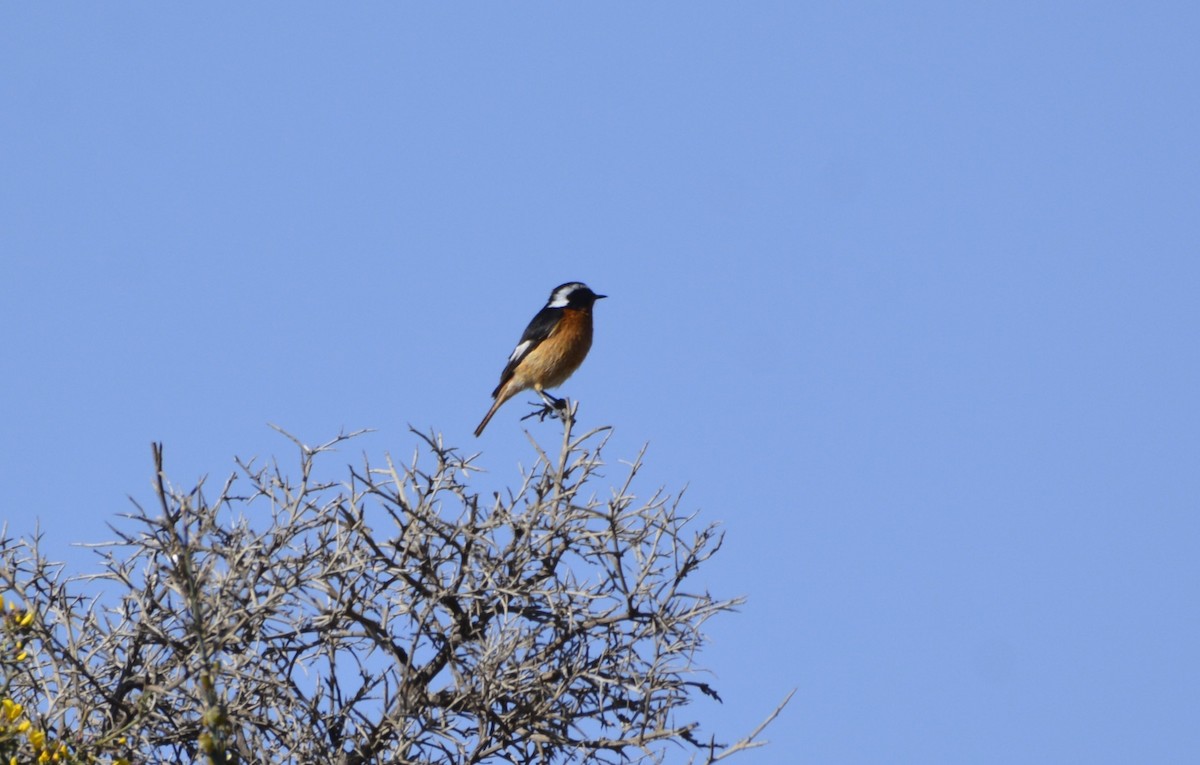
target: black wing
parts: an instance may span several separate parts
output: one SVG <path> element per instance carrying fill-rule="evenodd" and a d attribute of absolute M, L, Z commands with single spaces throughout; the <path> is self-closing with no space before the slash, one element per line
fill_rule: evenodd
<path fill-rule="evenodd" d="M 501 374 L 499 384 L 492 394 L 493 398 L 497 395 L 501 388 L 512 376 L 517 365 L 535 348 L 548 337 L 557 325 L 561 315 L 561 309 L 545 307 L 529 323 L 509 358 L 508 362 Z"/>

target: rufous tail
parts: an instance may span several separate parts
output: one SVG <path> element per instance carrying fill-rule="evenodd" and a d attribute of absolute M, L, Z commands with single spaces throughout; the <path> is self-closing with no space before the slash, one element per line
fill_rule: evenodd
<path fill-rule="evenodd" d="M 479 437 L 489 422 L 500 407 L 505 402 L 506 398 L 500 398 L 498 397 L 475 430 L 474 435 Z"/>

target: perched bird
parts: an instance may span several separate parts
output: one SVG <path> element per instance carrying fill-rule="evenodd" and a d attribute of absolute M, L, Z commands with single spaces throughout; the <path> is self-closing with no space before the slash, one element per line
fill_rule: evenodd
<path fill-rule="evenodd" d="M 492 393 L 494 402 L 474 433 L 478 437 L 501 405 L 522 391 L 532 388 L 549 404 L 558 408 L 562 402 L 547 395 L 543 389 L 559 386 L 581 365 L 591 346 L 593 333 L 592 310 L 594 302 L 607 296 L 594 293 L 585 283 L 569 282 L 555 288 L 545 306 L 529 323 L 500 376 L 500 383 Z"/>

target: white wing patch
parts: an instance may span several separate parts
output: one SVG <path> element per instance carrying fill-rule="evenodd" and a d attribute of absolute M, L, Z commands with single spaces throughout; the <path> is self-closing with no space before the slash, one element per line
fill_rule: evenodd
<path fill-rule="evenodd" d="M 523 356 L 533 343 L 532 339 L 519 343 L 513 351 L 509 358 L 510 362 L 514 361 Z"/>

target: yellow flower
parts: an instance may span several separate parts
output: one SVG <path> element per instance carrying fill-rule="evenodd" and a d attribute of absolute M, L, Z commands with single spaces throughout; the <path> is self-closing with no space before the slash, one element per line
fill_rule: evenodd
<path fill-rule="evenodd" d="M 25 661 L 28 657 L 28 652 L 23 650 L 16 657 L 17 661 Z"/>
<path fill-rule="evenodd" d="M 26 614 L 18 620 L 18 625 L 22 627 L 27 627 L 31 624 L 33 620 L 35 615 L 34 611 L 31 609 L 26 612 Z"/>
<path fill-rule="evenodd" d="M 16 728 L 18 732 L 23 733 L 31 728 L 31 722 L 28 720 L 23 720 L 18 724 Z"/>
<path fill-rule="evenodd" d="M 0 704 L 3 709 L 3 714 L 7 717 L 9 721 L 14 721 L 23 714 L 23 709 L 22 705 L 16 703 L 6 697 Z"/>
<path fill-rule="evenodd" d="M 28 733 L 28 740 L 35 750 L 41 750 L 45 743 L 45 735 L 44 731 L 38 730 L 33 730 Z"/>

